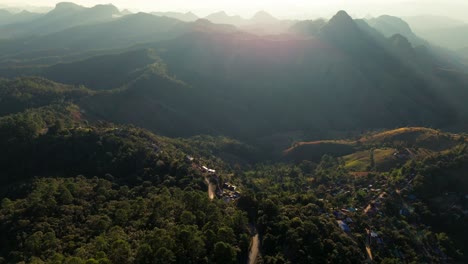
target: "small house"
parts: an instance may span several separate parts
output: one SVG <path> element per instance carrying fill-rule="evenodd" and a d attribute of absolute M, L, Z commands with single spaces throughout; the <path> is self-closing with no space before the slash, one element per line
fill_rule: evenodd
<path fill-rule="evenodd" d="M 343 221 L 341 220 L 337 220 L 337 222 L 339 226 L 343 231 L 347 233 L 351 232 L 351 230 L 347 224 Z"/>

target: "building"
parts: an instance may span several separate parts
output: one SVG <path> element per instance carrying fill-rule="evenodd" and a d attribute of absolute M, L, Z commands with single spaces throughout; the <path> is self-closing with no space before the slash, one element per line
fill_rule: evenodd
<path fill-rule="evenodd" d="M 351 232 L 351 230 L 347 224 L 343 221 L 341 220 L 337 220 L 337 222 L 340 227 L 343 231 L 347 233 Z"/>

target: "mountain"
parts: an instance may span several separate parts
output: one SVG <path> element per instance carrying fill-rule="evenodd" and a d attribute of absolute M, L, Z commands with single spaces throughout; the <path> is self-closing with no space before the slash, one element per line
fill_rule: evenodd
<path fill-rule="evenodd" d="M 232 28 L 202 20 L 192 23 L 185 23 L 174 19 L 146 14 L 129 15 L 115 21 L 91 27 L 96 33 L 79 42 L 73 36 L 83 36 L 89 27 L 73 28 L 73 33 L 61 38 L 78 47 L 98 48 L 124 46 L 134 40 L 159 41 L 142 45 L 153 50 L 159 65 L 165 65 L 164 73 L 168 78 L 153 74 L 154 60 L 144 49 L 138 51 L 138 46 L 132 47 L 133 51 L 121 51 L 112 55 L 99 56 L 83 61 L 35 69 L 32 73 L 70 84 L 84 84 L 96 90 L 121 87 L 122 92 L 100 95 L 82 106 L 97 117 L 104 117 L 118 123 L 133 123 L 166 135 L 189 136 L 199 134 L 228 135 L 237 138 L 255 140 L 272 135 L 285 135 L 294 131 L 301 131 L 313 138 L 327 131 L 339 131 L 386 128 L 409 125 L 443 127 L 459 124 L 468 111 L 462 98 L 466 98 L 468 91 L 463 88 L 467 81 L 460 68 L 437 59 L 423 49 L 414 49 L 403 35 L 386 38 L 369 26 L 365 28 L 342 11 L 321 27 L 318 33 L 302 37 L 288 36 L 273 38 L 239 32 Z M 0 71 L 11 77 L 28 74 L 28 68 L 9 67 Z M 132 31 L 144 24 L 149 31 Z M 107 32 L 116 37 L 107 40 L 103 32 Z M 100 74 L 107 76 L 119 75 L 115 78 L 99 78 Z M 58 41 L 52 43 L 67 47 Z M 179 120 L 175 126 L 170 120 Z M 122 31 L 124 24 L 129 31 Z M 120 44 L 119 36 L 125 36 Z M 179 129 L 185 123 L 185 129 Z"/>
<path fill-rule="evenodd" d="M 297 34 L 303 35 L 314 36 L 318 35 L 318 34 L 323 26 L 328 22 L 323 19 L 319 19 L 315 20 L 310 20 L 300 21 L 293 24 L 288 30 L 290 32 Z"/>
<path fill-rule="evenodd" d="M 77 5 L 73 3 L 62 2 L 57 4 L 55 8 L 46 14 L 42 16 L 27 22 L 10 24 L 0 27 L 0 33 L 5 37 L 11 38 L 14 37 L 21 37 L 35 35 L 45 35 L 57 32 L 66 29 L 81 25 L 92 24 L 107 21 L 111 21 L 115 16 L 120 14 L 119 10 L 114 5 L 99 5 L 89 8 Z"/>
<path fill-rule="evenodd" d="M 35 19 L 41 16 L 43 15 L 38 13 L 33 13 L 26 11 L 22 11 L 18 13 L 10 13 L 9 11 L 5 10 L 0 10 L 0 26 L 8 24 L 21 23 L 27 22 Z"/>
<path fill-rule="evenodd" d="M 243 25 L 247 23 L 247 21 L 241 17 L 236 15 L 231 16 L 229 15 L 225 12 L 224 11 L 220 11 L 209 15 L 205 17 L 205 19 L 217 24 L 228 24 L 238 26 Z"/>
<path fill-rule="evenodd" d="M 280 20 L 276 18 L 270 14 L 264 11 L 260 11 L 256 13 L 253 17 L 249 19 L 245 19 L 239 16 L 230 16 L 223 11 L 206 16 L 208 17 L 204 18 L 214 23 L 221 24 L 227 24 L 236 26 L 240 30 L 250 33 L 258 35 L 275 35 L 280 34 L 287 33 L 289 27 L 297 21 L 285 20 Z"/>
<path fill-rule="evenodd" d="M 95 55 L 113 54 L 125 51 L 131 46 L 143 46 L 147 43 L 164 40 L 172 39 L 189 32 L 206 32 L 231 33 L 238 30 L 232 25 L 220 25 L 204 20 L 188 23 L 176 19 L 165 17 L 160 17 L 144 13 L 138 13 L 117 18 L 112 21 L 91 25 L 79 26 L 44 36 L 16 40 L 11 40 L 0 42 L 0 50 L 4 55 L 0 57 L 0 68 L 24 66 L 30 70 L 32 65 L 42 66 L 55 64 L 61 62 L 70 62 L 77 59 L 89 58 Z M 12 73 L 7 76 L 16 76 Z"/>
<path fill-rule="evenodd" d="M 466 22 L 446 17 L 436 16 L 415 16 L 413 17 L 404 17 L 403 19 L 409 24 L 416 34 L 420 36 L 433 44 L 454 50 L 460 49 L 468 46 L 468 38 L 466 37 L 468 30 L 468 25 Z"/>
<path fill-rule="evenodd" d="M 264 11 L 258 11 L 251 19 L 251 23 L 258 24 L 274 24 L 279 22 L 279 20 L 270 14 Z"/>
<path fill-rule="evenodd" d="M 151 14 L 158 16 L 164 16 L 177 19 L 186 22 L 193 22 L 199 19 L 198 16 L 197 16 L 191 12 L 184 13 L 172 12 L 152 12 Z"/>
<path fill-rule="evenodd" d="M 382 17 L 364 20 L 357 20 L 358 24 L 362 30 L 366 31 L 376 39 L 380 39 L 380 34 L 388 38 L 391 38 L 396 35 L 404 36 L 415 49 L 416 53 L 429 53 L 433 60 L 430 64 L 434 64 L 445 65 L 449 64 L 466 72 L 466 67 L 463 63 L 462 60 L 456 52 L 439 46 L 437 43 L 427 41 L 414 33 L 407 23 L 398 17 L 386 16 L 380 16 Z M 414 58 L 414 52 L 405 52 L 409 56 L 405 59 Z M 370 32 L 369 25 L 378 32 Z M 418 67 L 425 67 L 423 66 L 428 63 L 421 62 Z M 429 56 L 421 55 L 427 57 Z"/>
<path fill-rule="evenodd" d="M 57 64 L 40 70 L 37 74 L 53 81 L 75 85 L 82 85 L 95 90 L 108 90 L 115 89 L 139 77 L 140 71 L 153 64 L 157 63 L 158 57 L 150 50 L 139 50 L 122 54 L 95 56 L 89 59 L 71 63 Z"/>
<path fill-rule="evenodd" d="M 241 27 L 240 29 L 254 34 L 265 35 L 276 35 L 283 34 L 287 33 L 289 28 L 298 21 L 290 20 L 281 20 L 264 11 L 257 12 L 249 21 L 247 25 Z"/>
<path fill-rule="evenodd" d="M 32 37 L 25 40 L 11 40 L 0 43 L 0 50 L 5 54 L 14 54 L 25 52 L 48 50 L 59 50 L 66 49 L 70 53 L 78 51 L 121 48 L 130 46 L 136 43 L 141 43 L 155 41 L 172 38 L 190 30 L 190 25 L 175 19 L 164 17 L 159 17 L 143 13 L 129 15 L 106 22 L 93 25 L 83 25 L 67 29 L 44 36 Z"/>
<path fill-rule="evenodd" d="M 133 12 L 129 11 L 131 10 L 125 9 L 120 12 L 122 16 L 133 14 Z"/>
<path fill-rule="evenodd" d="M 409 40 L 414 47 L 421 45 L 428 45 L 427 41 L 423 40 L 414 33 L 408 24 L 403 19 L 396 17 L 385 15 L 376 18 L 368 19 L 364 20 L 372 27 L 376 29 L 386 37 L 390 37 L 396 34 L 400 34 Z"/>

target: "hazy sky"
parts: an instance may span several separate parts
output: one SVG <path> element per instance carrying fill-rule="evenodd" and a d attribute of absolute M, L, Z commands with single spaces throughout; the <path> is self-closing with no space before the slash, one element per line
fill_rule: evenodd
<path fill-rule="evenodd" d="M 130 8 L 134 10 L 147 11 L 182 11 L 180 12 L 192 11 L 200 16 L 204 16 L 212 12 L 223 10 L 230 14 L 239 14 L 246 17 L 250 16 L 258 10 L 265 10 L 279 17 L 291 17 L 295 16 L 302 18 L 309 16 L 329 16 L 338 10 L 343 9 L 347 11 L 354 16 L 361 17 L 368 15 L 377 15 L 386 14 L 404 16 L 424 14 L 443 15 L 468 21 L 468 0 L 74 0 L 75 3 L 87 6 L 112 3 L 120 8 Z M 0 0 L 0 4 L 22 6 L 28 5 L 35 6 L 53 6 L 58 2 L 63 1 L 51 0 Z"/>

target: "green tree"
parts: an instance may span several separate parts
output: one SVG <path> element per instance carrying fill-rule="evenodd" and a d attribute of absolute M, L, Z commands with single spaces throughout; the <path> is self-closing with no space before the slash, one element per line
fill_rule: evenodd
<path fill-rule="evenodd" d="M 154 262 L 151 262 L 155 264 L 159 264 L 174 263 L 176 260 L 176 258 L 173 252 L 170 250 L 164 247 L 160 247 L 156 252 L 154 258 Z"/>
<path fill-rule="evenodd" d="M 214 249 L 213 258 L 216 264 L 217 263 L 236 263 L 237 252 L 236 251 L 233 247 L 226 243 L 223 242 L 219 242 L 215 244 Z"/>
<path fill-rule="evenodd" d="M 113 263 L 119 263 L 123 264 L 130 263 L 131 249 L 130 245 L 125 241 L 120 239 L 111 244 L 110 253 L 109 255 Z"/>

